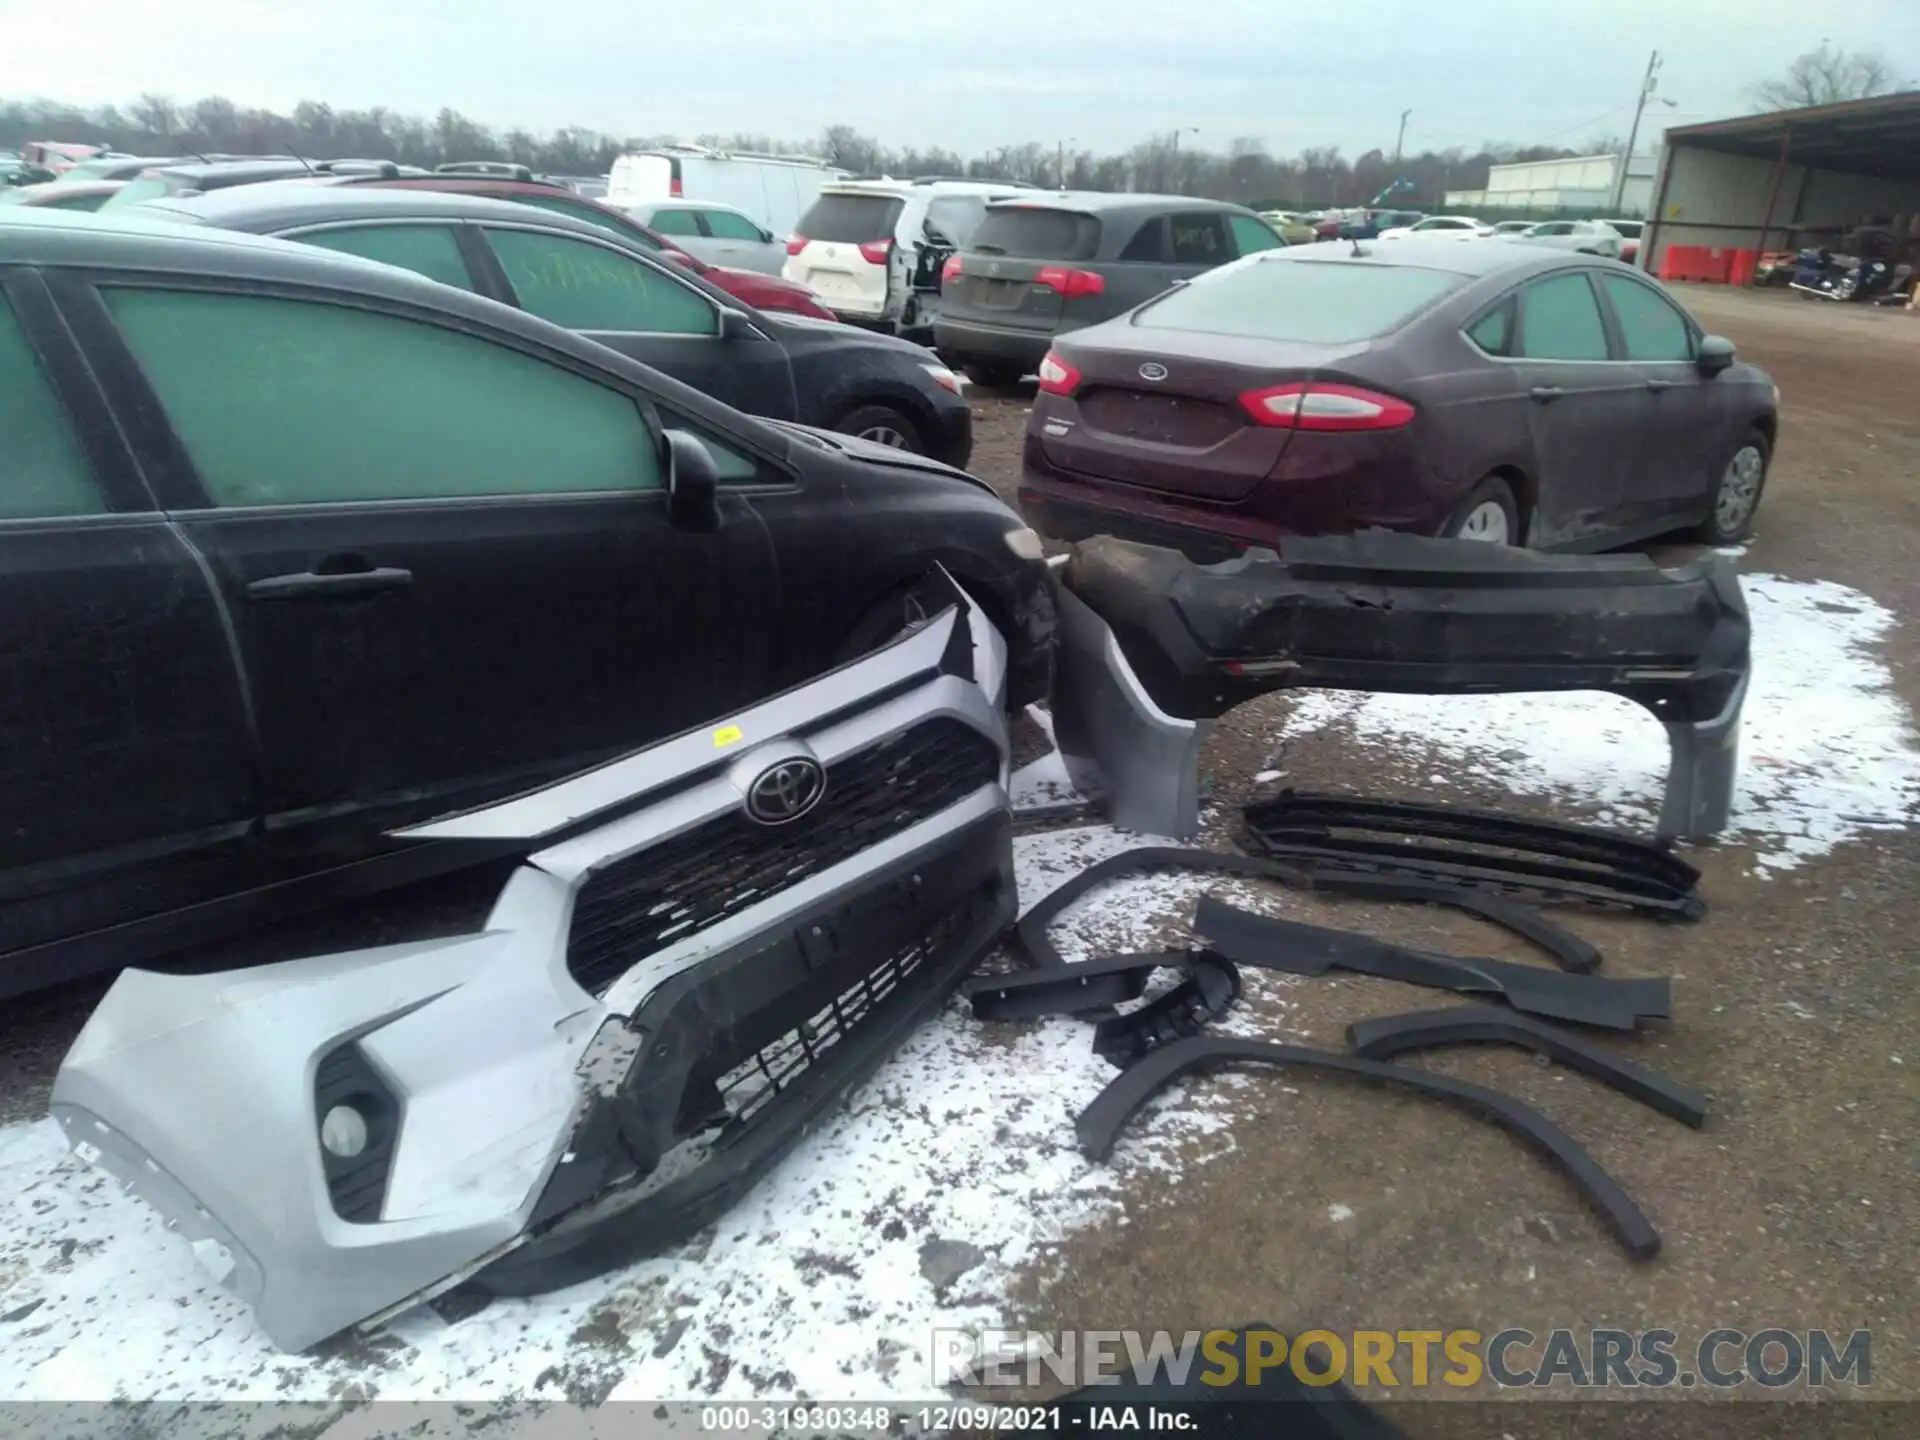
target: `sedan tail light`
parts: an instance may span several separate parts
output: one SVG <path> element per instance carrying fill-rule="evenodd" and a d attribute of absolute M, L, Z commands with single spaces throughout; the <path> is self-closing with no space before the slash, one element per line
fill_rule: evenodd
<path fill-rule="evenodd" d="M 1037 374 L 1040 391 L 1064 396 L 1073 394 L 1081 379 L 1080 372 L 1060 358 L 1057 353 L 1049 352 L 1038 366 Z"/>
<path fill-rule="evenodd" d="M 879 265 L 886 265 L 893 246 L 892 239 L 865 242 L 859 245 L 859 252 L 863 259 L 872 264 Z"/>
<path fill-rule="evenodd" d="M 1054 289 L 1067 299 L 1101 295 L 1104 291 L 1104 278 L 1098 273 L 1056 266 L 1045 266 L 1035 276 L 1034 283 Z"/>
<path fill-rule="evenodd" d="M 1353 386 L 1316 382 L 1295 382 L 1243 393 L 1239 402 L 1257 424 L 1273 427 L 1320 431 L 1382 430 L 1402 427 L 1415 419 L 1414 407 L 1394 397 Z"/>
<path fill-rule="evenodd" d="M 954 279 L 962 273 L 962 257 L 958 254 L 953 254 L 945 262 L 941 271 L 941 279 L 942 283 Z"/>
<path fill-rule="evenodd" d="M 789 256 L 797 256 L 809 243 L 808 238 L 798 234 L 791 234 L 786 243 L 786 251 Z"/>

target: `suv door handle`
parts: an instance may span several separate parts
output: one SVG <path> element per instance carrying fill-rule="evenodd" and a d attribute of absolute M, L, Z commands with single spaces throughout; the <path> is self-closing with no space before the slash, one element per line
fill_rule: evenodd
<path fill-rule="evenodd" d="M 1562 387 L 1552 386 L 1535 386 L 1529 392 L 1531 398 L 1537 402 L 1544 403 L 1550 403 L 1562 397 L 1567 393 Z"/>
<path fill-rule="evenodd" d="M 1645 387 L 1650 391 L 1657 393 L 1663 392 L 1677 387 L 1680 382 L 1664 379 L 1648 379 Z"/>
<path fill-rule="evenodd" d="M 266 577 L 250 582 L 246 588 L 249 599 L 259 601 L 284 601 L 318 599 L 344 599 L 411 587 L 413 580 L 412 571 L 402 568 L 372 566 L 364 557 L 353 555 L 334 555 L 322 560 L 313 570 Z"/>

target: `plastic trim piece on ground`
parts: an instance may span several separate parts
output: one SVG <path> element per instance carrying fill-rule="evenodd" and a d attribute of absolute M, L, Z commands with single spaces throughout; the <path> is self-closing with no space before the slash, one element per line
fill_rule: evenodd
<path fill-rule="evenodd" d="M 1470 807 L 1288 790 L 1244 806 L 1243 817 L 1251 848 L 1271 858 L 1324 872 L 1326 867 L 1388 873 L 1482 887 L 1552 902 L 1624 907 L 1663 919 L 1698 920 L 1707 910 L 1698 892 L 1699 870 L 1662 843 L 1607 829 L 1546 821 Z"/>
<path fill-rule="evenodd" d="M 1594 1079 L 1660 1113 L 1698 1130 L 1706 1124 L 1706 1098 L 1687 1086 L 1615 1056 L 1561 1030 L 1499 1007 L 1474 1006 L 1376 1017 L 1348 1026 L 1349 1050 L 1361 1058 L 1385 1061 L 1407 1052 L 1470 1043 L 1510 1044 L 1546 1056 Z"/>
<path fill-rule="evenodd" d="M 1118 654 L 1104 669 L 1128 677 L 1126 695 L 1075 686 L 1089 710 L 1088 731 L 1137 731 L 1159 748 L 1137 743 L 1130 794 L 1140 803 L 1116 822 L 1148 833 L 1187 838 L 1198 832 L 1197 772 L 1204 725 L 1249 699 L 1279 690 L 1308 687 L 1438 695 L 1595 690 L 1619 695 L 1651 711 L 1667 732 L 1670 760 L 1658 825 L 1661 836 L 1705 840 L 1726 829 L 1737 770 L 1739 723 L 1751 673 L 1749 616 L 1735 569 L 1719 555 L 1668 571 L 1639 555 L 1567 556 L 1373 530 L 1352 536 L 1284 539 L 1278 553 L 1262 549 L 1204 568 L 1174 551 L 1100 536 L 1076 545 L 1060 580 L 1077 602 L 1072 623 Z"/>
<path fill-rule="evenodd" d="M 1313 976 L 1335 967 L 1418 985 L 1464 993 L 1498 995 L 1514 1008 L 1544 1017 L 1613 1030 L 1633 1030 L 1640 1019 L 1669 1019 L 1671 1012 L 1671 985 L 1667 979 L 1616 979 L 1568 974 L 1481 957 L 1464 957 L 1409 949 L 1354 932 L 1333 930 L 1240 910 L 1212 896 L 1202 896 L 1196 908 L 1194 930 L 1206 946 L 1236 963 Z"/>
<path fill-rule="evenodd" d="M 1581 1146 L 1538 1111 L 1515 1098 L 1478 1085 L 1414 1069 L 1327 1051 L 1226 1037 L 1203 1036 L 1174 1041 L 1159 1048 L 1115 1078 L 1076 1119 L 1076 1135 L 1083 1154 L 1096 1162 L 1108 1158 L 1125 1123 L 1154 1095 L 1181 1076 L 1248 1064 L 1319 1068 L 1410 1089 L 1452 1101 L 1492 1119 L 1543 1154 L 1569 1177 L 1633 1258 L 1647 1261 L 1659 1253 L 1661 1237 L 1627 1192 Z"/>
<path fill-rule="evenodd" d="M 1013 934 L 1018 947 L 1034 967 L 1044 970 L 1070 966 L 1048 939 L 1049 926 L 1070 906 L 1100 886 L 1129 875 L 1167 868 L 1274 880 L 1290 889 L 1380 900 L 1413 901 L 1459 909 L 1510 931 L 1550 954 L 1564 970 L 1589 973 L 1601 964 L 1600 953 L 1588 942 L 1531 909 L 1500 896 L 1443 880 L 1349 871 L 1323 872 L 1266 858 L 1193 848 L 1148 846 L 1130 849 L 1093 864 L 1040 899 L 1019 919 Z"/>

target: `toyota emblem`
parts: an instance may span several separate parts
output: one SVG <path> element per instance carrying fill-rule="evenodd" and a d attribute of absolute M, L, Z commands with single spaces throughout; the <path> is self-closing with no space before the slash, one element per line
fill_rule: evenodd
<path fill-rule="evenodd" d="M 817 761 L 803 756 L 783 760 L 762 771 L 747 787 L 744 806 L 750 818 L 764 825 L 779 825 L 798 819 L 812 810 L 823 796 L 826 786 L 825 770 Z"/>
<path fill-rule="evenodd" d="M 1148 362 L 1140 366 L 1138 373 L 1141 379 L 1151 382 L 1157 382 L 1165 380 L 1169 373 L 1165 366 L 1157 362 Z"/>

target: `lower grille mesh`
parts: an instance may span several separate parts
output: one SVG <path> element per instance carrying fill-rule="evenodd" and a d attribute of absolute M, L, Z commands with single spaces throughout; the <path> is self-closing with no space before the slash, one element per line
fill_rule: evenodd
<path fill-rule="evenodd" d="M 576 897 L 568 944 L 568 969 L 578 983 L 596 995 L 639 960 L 908 829 L 998 779 L 1001 755 L 987 736 L 957 720 L 945 717 L 927 721 L 828 766 L 825 794 L 814 810 L 798 821 L 773 828 L 754 823 L 741 811 L 717 817 L 591 875 Z"/>
<path fill-rule="evenodd" d="M 970 911 L 962 911 L 943 919 L 930 933 L 899 950 L 847 988 L 815 1014 L 723 1075 L 717 1085 L 730 1127 L 747 1124 L 757 1112 L 798 1079 L 861 1024 L 884 1001 L 957 935 Z"/>

